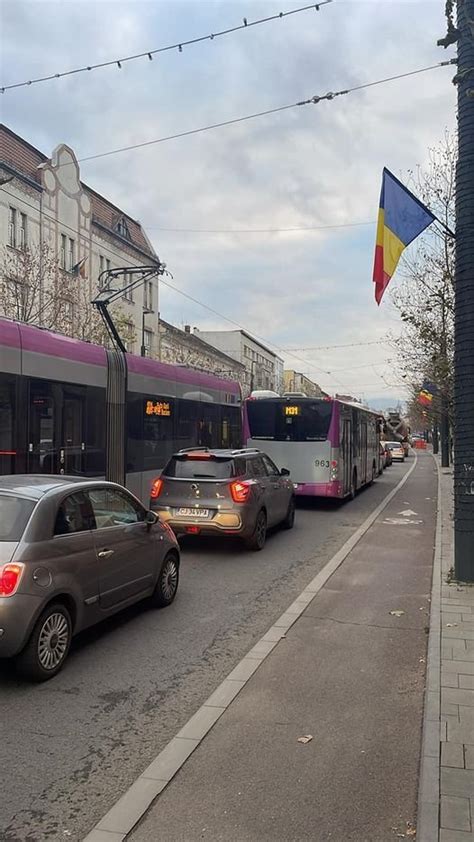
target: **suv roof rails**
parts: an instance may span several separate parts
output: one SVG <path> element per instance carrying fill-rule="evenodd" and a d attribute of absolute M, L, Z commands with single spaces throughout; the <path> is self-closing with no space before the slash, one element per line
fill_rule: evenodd
<path fill-rule="evenodd" d="M 260 450 L 257 448 L 249 447 L 245 447 L 243 448 L 235 449 L 231 451 L 233 455 L 255 453 L 260 453 Z"/>
<path fill-rule="evenodd" d="M 193 447 L 183 448 L 176 452 L 180 454 L 191 452 L 201 451 L 204 452 L 210 452 L 210 448 L 206 446 L 195 446 L 197 447 Z"/>

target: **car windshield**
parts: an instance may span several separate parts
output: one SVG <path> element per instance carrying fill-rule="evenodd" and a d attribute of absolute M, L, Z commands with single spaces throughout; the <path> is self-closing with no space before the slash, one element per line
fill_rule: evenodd
<path fill-rule="evenodd" d="M 163 472 L 163 476 L 185 479 L 227 479 L 234 476 L 233 465 L 233 461 L 231 458 L 227 459 L 217 458 L 207 454 L 204 456 L 194 457 L 173 457 Z"/>
<path fill-rule="evenodd" d="M 0 494 L 0 541 L 19 541 L 36 504 L 34 501 L 13 495 Z"/>

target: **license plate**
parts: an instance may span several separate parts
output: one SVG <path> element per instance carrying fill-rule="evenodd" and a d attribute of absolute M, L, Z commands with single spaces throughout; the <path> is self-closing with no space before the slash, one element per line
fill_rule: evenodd
<path fill-rule="evenodd" d="M 178 516 L 183 516 L 197 518 L 201 519 L 202 518 L 208 518 L 209 514 L 209 509 L 191 508 L 180 508 L 176 511 Z"/>

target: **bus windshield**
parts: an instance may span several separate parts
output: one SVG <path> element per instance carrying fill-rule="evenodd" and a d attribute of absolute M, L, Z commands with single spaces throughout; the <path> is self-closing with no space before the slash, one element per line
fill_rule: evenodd
<path fill-rule="evenodd" d="M 292 401 L 291 403 L 286 400 L 259 399 L 246 401 L 246 405 L 251 438 L 280 441 L 306 442 L 311 441 L 326 441 L 332 416 L 333 401 L 319 400 Z"/>

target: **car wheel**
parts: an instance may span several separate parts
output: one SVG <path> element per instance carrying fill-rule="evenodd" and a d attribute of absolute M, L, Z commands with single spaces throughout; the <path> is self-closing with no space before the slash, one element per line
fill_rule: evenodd
<path fill-rule="evenodd" d="M 152 604 L 156 607 L 164 607 L 170 605 L 175 598 L 177 592 L 179 581 L 179 562 L 175 553 L 168 553 L 163 562 L 154 591 L 151 598 Z"/>
<path fill-rule="evenodd" d="M 23 676 L 37 682 L 48 680 L 57 674 L 62 667 L 69 651 L 72 635 L 72 625 L 70 615 L 65 606 L 61 604 L 54 604 L 47 607 L 38 619 L 28 642 L 21 654 L 16 659 L 17 669 Z"/>
<path fill-rule="evenodd" d="M 290 501 L 287 513 L 285 518 L 282 523 L 282 528 L 288 530 L 293 528 L 295 519 L 295 500 L 293 496 Z"/>
<path fill-rule="evenodd" d="M 248 549 L 255 551 L 259 551 L 263 549 L 266 540 L 267 524 L 267 519 L 265 511 L 263 509 L 258 513 L 254 531 L 250 538 L 246 539 L 246 545 Z"/>

